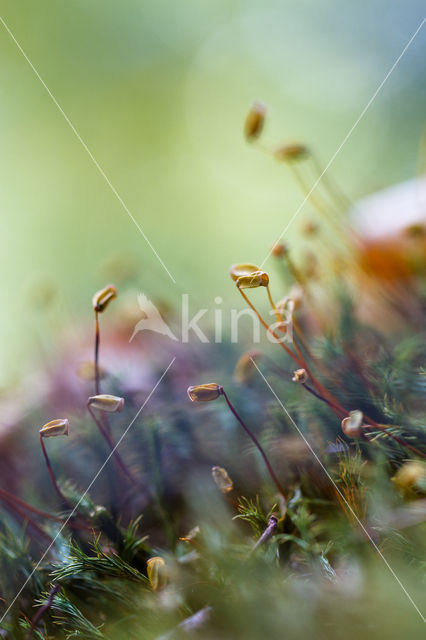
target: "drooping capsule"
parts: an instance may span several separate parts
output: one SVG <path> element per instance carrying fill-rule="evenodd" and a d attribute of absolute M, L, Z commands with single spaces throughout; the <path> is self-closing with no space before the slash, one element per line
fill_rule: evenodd
<path fill-rule="evenodd" d="M 256 367 L 253 363 L 254 360 L 260 356 L 261 356 L 261 352 L 257 351 L 251 351 L 242 355 L 237 362 L 234 370 L 233 379 L 237 382 L 242 384 L 246 384 L 250 382 L 257 373 Z"/>
<path fill-rule="evenodd" d="M 54 437 L 64 435 L 68 436 L 69 430 L 69 419 L 56 419 L 47 423 L 40 429 L 39 433 L 43 438 Z"/>
<path fill-rule="evenodd" d="M 117 412 L 121 412 L 124 406 L 124 398 L 113 395 L 105 394 L 101 394 L 99 395 L 91 396 L 88 400 L 88 405 L 92 408 L 103 411 L 111 413 Z"/>
<path fill-rule="evenodd" d="M 214 466 L 211 471 L 214 482 L 221 492 L 225 494 L 233 490 L 233 482 L 227 472 L 224 468 L 218 466 Z"/>
<path fill-rule="evenodd" d="M 351 411 L 349 416 L 343 419 L 341 424 L 342 430 L 345 435 L 350 438 L 358 438 L 362 433 L 363 417 L 363 413 L 358 410 L 354 410 L 356 411 Z"/>
<path fill-rule="evenodd" d="M 259 137 L 262 131 L 264 124 L 265 120 L 266 108 L 264 104 L 259 101 L 255 101 L 252 106 L 246 117 L 244 124 L 244 132 L 245 136 L 248 141 L 253 141 Z"/>
<path fill-rule="evenodd" d="M 302 368 L 295 370 L 292 379 L 292 381 L 300 384 L 304 384 L 306 383 L 308 379 L 308 375 L 305 369 L 303 368 Z"/>
<path fill-rule="evenodd" d="M 262 287 L 267 287 L 269 284 L 269 277 L 267 273 L 259 270 L 259 271 L 246 275 L 239 277 L 236 281 L 236 286 L 240 289 L 255 288 Z"/>
<path fill-rule="evenodd" d="M 223 388 L 219 385 L 215 383 L 209 383 L 207 384 L 191 386 L 187 389 L 188 395 L 192 402 L 206 402 L 214 400 L 218 398 L 222 394 Z"/>
<path fill-rule="evenodd" d="M 301 144 L 297 143 L 291 144 L 286 144 L 279 147 L 275 150 L 274 154 L 275 158 L 279 161 L 294 161 L 302 159 L 306 157 L 309 153 L 307 147 Z"/>
<path fill-rule="evenodd" d="M 94 311 L 98 313 L 102 313 L 107 307 L 110 302 L 117 297 L 117 290 L 115 286 L 110 284 L 94 294 L 92 301 Z"/>
<path fill-rule="evenodd" d="M 271 253 L 273 256 L 278 258 L 284 256 L 287 252 L 288 254 L 288 246 L 283 243 L 279 242 L 278 242 L 273 245 L 273 246 L 271 250 Z"/>
<path fill-rule="evenodd" d="M 167 570 L 166 564 L 163 558 L 157 556 L 151 558 L 147 560 L 147 573 L 151 586 L 154 591 L 158 591 L 166 586 L 168 581 Z"/>
<path fill-rule="evenodd" d="M 231 265 L 230 270 L 230 275 L 233 280 L 237 281 L 240 277 L 252 274 L 256 272 L 260 271 L 259 267 L 255 265 L 247 263 L 240 263 Z"/>

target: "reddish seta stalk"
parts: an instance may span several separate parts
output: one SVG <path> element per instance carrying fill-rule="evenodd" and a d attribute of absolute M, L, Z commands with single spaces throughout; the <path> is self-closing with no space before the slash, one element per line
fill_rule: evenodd
<path fill-rule="evenodd" d="M 301 367 L 305 369 L 316 390 L 314 390 L 306 384 L 302 385 L 308 392 L 327 404 L 336 415 L 341 419 L 350 415 L 350 412 L 346 410 L 326 388 L 316 379 L 307 363 L 295 339 L 293 342 L 296 354 L 289 349 L 265 321 L 255 307 L 241 289 L 239 290 L 244 299 L 256 314 L 259 320 L 266 330 L 278 341 L 280 345 L 293 360 Z M 392 439 L 422 458 L 426 458 L 426 454 L 408 443 L 400 437 L 393 434 L 384 426 L 379 424 L 375 421 L 365 414 L 366 427 L 370 429 L 375 428 L 385 433 Z M 276 309 L 268 288 L 268 298 L 272 308 Z"/>
<path fill-rule="evenodd" d="M 51 540 L 51 536 L 45 532 L 31 516 L 13 502 L 5 499 L 6 505 L 11 511 L 14 515 L 19 517 L 23 522 L 24 524 L 28 524 L 39 536 L 48 540 Z"/>
<path fill-rule="evenodd" d="M 92 410 L 88 402 L 86 405 L 89 412 L 94 421 L 98 428 L 101 434 L 107 443 L 110 449 L 117 464 L 122 472 L 132 484 L 137 484 L 137 481 L 127 467 L 116 448 L 116 446 L 110 434 Z"/>
<path fill-rule="evenodd" d="M 55 596 L 61 588 L 61 586 L 57 584 L 52 586 L 49 593 L 48 598 L 46 602 L 38 611 L 34 616 L 30 624 L 30 628 L 27 635 L 26 640 L 31 640 L 33 637 L 34 631 L 39 621 L 47 610 L 52 606 L 53 602 Z"/>
<path fill-rule="evenodd" d="M 256 437 L 243 421 L 230 401 L 223 387 L 220 387 L 219 391 L 221 395 L 223 395 L 228 406 L 234 416 L 250 438 L 260 453 L 265 463 L 269 473 L 278 491 L 282 496 L 286 503 L 287 501 L 286 494 L 281 485 L 275 473 L 263 448 Z"/>
<path fill-rule="evenodd" d="M 64 496 L 59 487 L 57 483 L 55 475 L 48 456 L 44 442 L 42 434 L 40 434 L 40 442 L 42 450 L 45 460 L 48 471 L 54 488 L 61 500 L 61 502 L 65 503 L 69 508 L 73 509 L 73 506 L 68 499 Z"/>
<path fill-rule="evenodd" d="M 100 383 L 99 362 L 99 351 L 100 337 L 99 318 L 99 314 L 97 310 L 95 310 L 95 342 L 94 351 L 95 385 L 95 395 L 100 395 Z"/>
<path fill-rule="evenodd" d="M 36 515 L 44 519 L 48 519 L 57 522 L 62 522 L 63 520 L 59 517 L 46 512 L 39 509 L 29 504 L 5 490 L 0 487 L 0 497 L 6 502 L 15 507 L 15 506 L 19 507 Z"/>

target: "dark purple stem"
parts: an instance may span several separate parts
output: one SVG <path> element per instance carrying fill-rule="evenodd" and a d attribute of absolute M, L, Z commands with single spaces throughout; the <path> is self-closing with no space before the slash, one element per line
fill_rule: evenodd
<path fill-rule="evenodd" d="M 17 512 L 18 512 L 30 522 L 36 524 L 25 512 L 28 511 L 42 518 L 61 523 L 67 523 L 69 527 L 80 529 L 87 529 L 87 526 L 81 524 L 73 521 L 69 521 L 39 509 L 27 503 L 16 496 L 0 488 L 0 499 L 2 499 L 12 508 Z"/>
<path fill-rule="evenodd" d="M 42 435 L 40 433 L 40 442 L 43 453 L 48 470 L 52 483 L 62 502 L 68 505 L 73 510 L 73 505 L 69 501 L 63 494 L 60 489 L 57 483 L 55 475 L 48 456 Z"/>
<path fill-rule="evenodd" d="M 30 628 L 28 632 L 26 640 L 30 640 L 33 638 L 33 634 L 37 624 L 46 611 L 52 606 L 54 598 L 57 592 L 61 589 L 60 585 L 53 585 L 49 593 L 48 598 L 46 602 L 37 612 L 32 619 Z"/>
<path fill-rule="evenodd" d="M 63 519 L 58 517 L 36 508 L 29 504 L 25 502 L 18 497 L 1 488 L 0 489 L 0 497 L 11 504 L 15 504 L 43 518 L 49 519 L 58 522 L 63 522 Z"/>
<path fill-rule="evenodd" d="M 317 392 L 313 389 L 307 384 L 306 383 L 302 383 L 302 385 L 306 390 L 317 398 L 324 402 L 329 406 L 336 412 L 340 413 L 339 417 L 341 418 L 342 415 L 347 416 L 347 412 L 343 412 L 338 406 Z"/>
<path fill-rule="evenodd" d="M 107 443 L 111 450 L 114 458 L 124 475 L 130 480 L 132 484 L 136 484 L 137 482 L 131 473 L 126 466 L 120 455 L 116 449 L 116 446 L 110 434 L 95 414 L 87 402 L 87 407 L 89 412 L 98 428 L 101 434 Z"/>
<path fill-rule="evenodd" d="M 283 497 L 287 503 L 286 495 L 275 473 L 264 450 L 259 442 L 256 437 L 246 425 L 241 418 L 233 406 L 223 388 L 221 388 L 221 393 L 224 397 L 230 410 L 253 442 L 260 453 L 267 467 L 269 473 L 273 481 L 279 492 Z"/>
<path fill-rule="evenodd" d="M 28 515 L 25 511 L 10 500 L 5 499 L 6 505 L 11 511 L 15 515 L 19 516 L 22 520 L 30 526 L 42 537 L 48 540 L 52 540 L 51 536 L 44 531 L 34 520 L 33 518 Z"/>
<path fill-rule="evenodd" d="M 100 386 L 99 365 L 99 353 L 100 335 L 99 320 L 99 316 L 98 311 L 95 310 L 95 344 L 94 355 L 95 377 L 95 395 L 100 395 Z"/>

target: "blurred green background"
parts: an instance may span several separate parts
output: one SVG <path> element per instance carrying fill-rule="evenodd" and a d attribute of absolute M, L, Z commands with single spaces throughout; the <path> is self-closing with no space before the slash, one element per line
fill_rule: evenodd
<path fill-rule="evenodd" d="M 271 118 L 265 137 L 274 142 L 288 139 L 305 141 L 317 149 L 322 162 L 326 164 L 424 17 L 424 2 L 307 0 L 239 0 L 138 1 L 134 0 L 2 0 L 0 14 L 153 244 L 176 281 L 174 285 L 89 158 L 2 24 L 0 25 L 1 237 L 1 315 L 0 386 L 10 384 L 32 365 L 38 336 L 29 293 L 42 282 L 58 289 L 54 322 L 48 339 L 54 344 L 56 329 L 90 316 L 90 295 L 109 280 L 105 262 L 125 256 L 135 262 L 139 271 L 135 285 L 147 294 L 164 298 L 177 306 L 182 292 L 190 293 L 195 305 L 211 305 L 218 294 L 230 305 L 236 298 L 228 276 L 228 264 L 237 261 L 262 262 L 269 247 L 304 198 L 285 169 L 245 144 L 241 124 L 253 99 L 260 98 L 269 105 Z M 332 172 L 353 199 L 416 174 L 418 148 L 424 127 L 426 27 L 424 27 L 333 164 Z M 294 238 L 303 216 L 288 233 Z"/>

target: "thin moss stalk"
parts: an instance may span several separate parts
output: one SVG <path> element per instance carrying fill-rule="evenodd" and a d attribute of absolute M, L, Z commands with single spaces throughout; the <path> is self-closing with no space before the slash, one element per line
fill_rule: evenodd
<path fill-rule="evenodd" d="M 107 443 L 113 455 L 114 459 L 121 471 L 127 478 L 132 484 L 137 484 L 137 481 L 127 467 L 116 448 L 116 445 L 110 433 L 98 418 L 92 409 L 88 401 L 86 405 L 89 412 L 92 418 L 99 430 L 102 436 Z"/>
<path fill-rule="evenodd" d="M 46 464 L 51 480 L 53 486 L 55 490 L 60 498 L 62 503 L 66 504 L 69 508 L 73 509 L 73 505 L 70 502 L 64 495 L 60 489 L 58 484 L 49 458 L 47 452 L 44 441 L 43 435 L 40 432 L 40 443 L 41 447 L 45 460 Z"/>
<path fill-rule="evenodd" d="M 270 475 L 278 491 L 287 503 L 287 496 L 269 460 L 267 455 L 257 438 L 245 423 L 232 404 L 226 392 L 222 387 L 220 391 L 224 398 L 231 412 L 245 431 L 256 447 L 261 455 L 264 461 Z"/>

